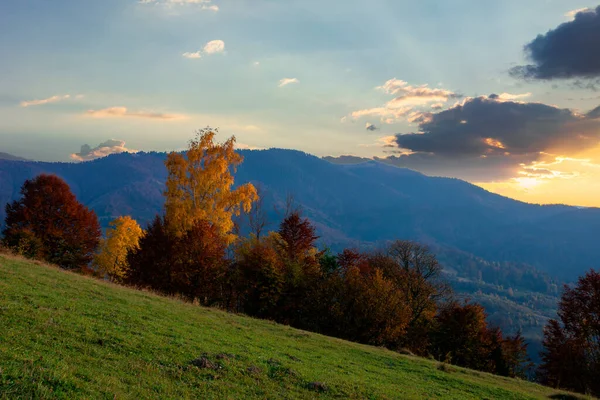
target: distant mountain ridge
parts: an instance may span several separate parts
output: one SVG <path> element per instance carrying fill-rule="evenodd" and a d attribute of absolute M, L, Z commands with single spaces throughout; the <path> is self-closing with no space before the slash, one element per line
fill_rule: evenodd
<path fill-rule="evenodd" d="M 0 152 L 0 160 L 4 160 L 21 161 L 28 161 L 27 159 L 4 152 Z"/>
<path fill-rule="evenodd" d="M 287 195 L 292 194 L 307 216 L 317 224 L 323 241 L 333 248 L 373 244 L 397 238 L 419 240 L 440 247 L 455 248 L 492 261 L 515 261 L 527 263 L 562 278 L 571 279 L 596 265 L 600 252 L 596 237 L 600 229 L 600 209 L 571 207 L 558 205 L 544 206 L 528 204 L 497 195 L 458 179 L 429 177 L 417 172 L 372 161 L 345 165 L 335 164 L 308 154 L 291 150 L 241 150 L 245 158 L 236 175 L 236 183 L 252 182 L 263 187 L 266 207 L 275 228 L 278 216 L 275 210 L 283 204 Z M 54 173 L 65 179 L 79 199 L 97 212 L 103 225 L 118 215 L 131 215 L 144 224 L 162 210 L 166 171 L 164 165 L 165 153 L 123 153 L 84 163 L 49 163 L 0 160 L 0 204 L 19 197 L 19 189 L 24 180 L 43 172 Z"/>

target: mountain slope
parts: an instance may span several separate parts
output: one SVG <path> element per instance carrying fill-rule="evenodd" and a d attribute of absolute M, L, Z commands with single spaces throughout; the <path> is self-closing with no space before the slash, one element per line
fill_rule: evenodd
<path fill-rule="evenodd" d="M 391 398 L 507 399 L 562 398 L 560 392 L 530 383 L 454 367 L 440 371 L 436 362 L 402 355 L 378 348 L 360 345 L 298 330 L 276 324 L 204 308 L 147 293 L 110 284 L 19 259 L 0 255 L 0 398 L 271 398 Z"/>
<path fill-rule="evenodd" d="M 336 249 L 345 246 L 371 244 L 398 238 L 419 240 L 436 246 L 454 248 L 494 261 L 515 261 L 527 263 L 564 279 L 573 279 L 595 265 L 600 256 L 600 246 L 596 246 L 596 233 L 600 228 L 600 209 L 582 209 L 564 206 L 543 206 L 527 204 L 490 193 L 478 187 L 456 179 L 429 177 L 413 171 L 374 162 L 346 165 L 337 165 L 298 151 L 273 149 L 261 151 L 242 151 L 245 160 L 236 175 L 237 183 L 252 182 L 262 186 L 273 229 L 279 218 L 274 209 L 284 204 L 287 195 L 292 194 L 297 202 L 318 226 L 324 242 Z M 164 183 L 167 174 L 163 164 L 165 153 L 118 154 L 82 164 L 0 161 L 0 204 L 17 198 L 19 188 L 24 180 L 42 172 L 56 173 L 68 182 L 80 200 L 97 212 L 104 227 L 112 218 L 129 213 L 143 224 L 162 210 Z"/>

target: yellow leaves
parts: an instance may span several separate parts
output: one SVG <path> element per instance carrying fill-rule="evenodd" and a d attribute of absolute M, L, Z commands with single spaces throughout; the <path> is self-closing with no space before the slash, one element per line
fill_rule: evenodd
<path fill-rule="evenodd" d="M 215 226 L 228 244 L 232 243 L 237 237 L 232 233 L 234 225 L 232 217 L 238 215 L 242 212 L 249 212 L 253 204 L 258 198 L 257 192 L 253 184 L 244 184 L 232 191 L 234 183 L 234 174 L 239 164 L 243 161 L 243 157 L 234 150 L 235 136 L 222 143 L 214 143 L 216 131 L 206 128 L 197 132 L 197 136 L 189 142 L 188 148 L 184 155 L 174 152 L 169 154 L 165 163 L 168 173 L 165 195 L 165 210 L 168 223 L 175 234 L 181 235 L 192 227 L 198 220 L 206 220 Z"/>
<path fill-rule="evenodd" d="M 107 231 L 106 238 L 100 243 L 99 250 L 94 259 L 94 265 L 98 268 L 98 272 L 102 275 L 106 275 L 112 280 L 122 282 L 126 276 L 129 268 L 127 261 L 127 252 L 132 249 L 137 248 L 143 231 L 135 220 L 128 216 L 119 217 L 110 223 L 110 227 Z"/>

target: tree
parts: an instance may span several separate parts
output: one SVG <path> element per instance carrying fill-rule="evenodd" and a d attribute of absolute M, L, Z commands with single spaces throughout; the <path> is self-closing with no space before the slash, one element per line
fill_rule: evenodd
<path fill-rule="evenodd" d="M 303 219 L 298 211 L 293 211 L 289 216 L 284 219 L 280 225 L 279 234 L 282 240 L 283 248 L 286 258 L 289 263 L 300 263 L 310 259 L 310 263 L 314 266 L 317 261 L 315 247 L 315 243 L 318 238 L 315 232 L 315 229 L 307 218 Z"/>
<path fill-rule="evenodd" d="M 403 294 L 405 302 L 411 311 L 404 345 L 419 354 L 425 354 L 427 350 L 428 331 L 438 309 L 438 303 L 448 299 L 452 292 L 451 287 L 442 279 L 442 268 L 435 256 L 427 247 L 415 242 L 398 240 L 393 242 L 382 252 L 370 255 L 368 264 L 372 267 L 380 269 L 384 272 L 385 276 L 394 281 L 397 288 Z"/>
<path fill-rule="evenodd" d="M 246 241 L 238 248 L 236 265 L 238 274 L 237 279 L 238 292 L 240 293 L 240 307 L 242 311 L 250 315 L 265 318 L 274 318 L 277 314 L 276 310 L 284 287 L 283 263 L 277 251 L 277 247 L 279 240 L 277 233 L 271 232 L 269 235 L 260 239 L 253 237 Z"/>
<path fill-rule="evenodd" d="M 107 231 L 105 239 L 101 241 L 98 252 L 94 259 L 94 264 L 97 268 L 100 275 L 107 276 L 113 281 L 122 282 L 124 281 L 129 271 L 129 265 L 127 261 L 127 253 L 138 248 L 139 241 L 143 231 L 135 220 L 128 216 L 117 218 L 109 223 L 110 227 Z"/>
<path fill-rule="evenodd" d="M 130 266 L 130 272 L 127 278 L 127 283 L 134 285 L 151 288 L 169 294 L 180 294 L 191 300 L 198 300 L 205 305 L 213 305 L 222 303 L 224 295 L 225 278 L 227 263 L 225 259 L 225 250 L 226 246 L 215 226 L 207 221 L 199 220 L 181 236 L 177 236 L 170 231 L 168 221 L 157 216 L 140 240 L 138 248 L 132 249 L 128 255 L 127 260 Z"/>
<path fill-rule="evenodd" d="M 261 186 L 257 186 L 257 200 L 254 202 L 250 211 L 248 214 L 248 221 L 250 229 L 250 233 L 254 235 L 259 241 L 263 233 L 269 222 L 268 216 L 264 207 L 264 190 Z"/>
<path fill-rule="evenodd" d="M 491 337 L 488 332 L 486 320 L 487 316 L 483 307 L 476 303 L 471 303 L 467 301 L 463 305 L 456 303 L 444 307 L 436 317 L 437 327 L 432 332 L 431 346 L 433 355 L 438 359 L 460 366 L 486 371 L 490 370 L 488 363 L 488 350 L 491 344 Z"/>
<path fill-rule="evenodd" d="M 54 175 L 42 174 L 31 180 L 26 180 L 21 189 L 21 199 L 6 205 L 6 226 L 3 231 L 4 245 L 29 257 L 39 258 L 67 269 L 80 269 L 86 267 L 92 259 L 101 235 L 100 227 L 95 213 L 79 203 L 67 184 L 61 179 Z"/>
<path fill-rule="evenodd" d="M 134 286 L 151 288 L 169 294 L 174 294 L 177 292 L 175 284 L 175 272 L 172 265 L 172 257 L 176 243 L 174 235 L 170 235 L 167 228 L 167 224 L 164 217 L 156 216 L 154 220 L 150 223 L 138 243 L 138 247 L 130 250 L 127 255 L 127 262 L 129 266 L 129 272 L 126 277 L 125 282 Z"/>
<path fill-rule="evenodd" d="M 544 330 L 544 350 L 542 354 L 542 364 L 538 371 L 541 382 L 549 385 L 591 394 L 596 396 L 600 395 L 600 328 L 600 272 L 591 269 L 586 275 L 580 278 L 576 286 L 572 288 L 565 285 L 558 311 L 558 320 L 550 320 Z"/>
<path fill-rule="evenodd" d="M 168 171 L 165 195 L 166 199 L 165 204 L 166 218 L 172 231 L 177 235 L 181 236 L 198 221 L 202 220 L 207 221 L 213 225 L 228 244 L 234 241 L 236 237 L 232 232 L 234 225 L 232 217 L 239 215 L 242 211 L 249 212 L 253 202 L 257 201 L 257 193 L 255 188 L 250 182 L 233 189 L 235 172 L 238 165 L 242 163 L 243 157 L 234 150 L 235 140 L 233 136 L 223 143 L 214 143 L 216 130 L 206 128 L 199 131 L 194 139 L 190 140 L 187 151 L 183 154 L 173 152 L 169 154 L 165 163 Z"/>

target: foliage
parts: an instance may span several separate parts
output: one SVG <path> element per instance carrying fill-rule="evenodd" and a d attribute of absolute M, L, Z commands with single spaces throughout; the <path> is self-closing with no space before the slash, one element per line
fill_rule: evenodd
<path fill-rule="evenodd" d="M 67 269 L 78 269 L 85 268 L 92 259 L 101 235 L 100 228 L 95 213 L 79 203 L 70 190 L 69 186 L 61 179 L 54 175 L 42 174 L 31 180 L 26 180 L 21 189 L 21 199 L 6 205 L 6 217 L 3 243 L 8 247 L 19 253 L 32 258 L 39 258 Z"/>
<path fill-rule="evenodd" d="M 504 338 L 501 331 L 497 328 L 488 327 L 485 310 L 481 305 L 467 301 L 462 305 L 455 302 L 445 305 L 437 316 L 435 328 L 431 330 L 431 352 L 437 359 L 456 365 L 506 376 L 524 378 L 530 365 L 527 355 L 527 346 L 520 334 L 510 337 Z"/>
<path fill-rule="evenodd" d="M 141 238 L 139 242 L 139 247 L 131 250 L 128 254 L 127 260 L 130 266 L 130 272 L 127 278 L 129 284 L 150 288 L 169 294 L 179 293 L 192 300 L 197 299 L 203 304 L 210 305 L 219 303 L 224 295 L 224 275 L 226 270 L 225 251 L 225 244 L 215 226 L 205 221 L 199 220 L 187 231 L 181 237 L 173 234 L 166 219 L 157 216 Z"/>
<path fill-rule="evenodd" d="M 101 241 L 98 252 L 94 258 L 94 265 L 97 269 L 97 273 L 101 276 L 108 276 L 111 280 L 119 282 L 124 282 L 129 271 L 129 265 L 127 262 L 127 253 L 138 248 L 139 240 L 143 233 L 143 231 L 135 220 L 128 216 L 117 218 L 110 223 L 110 227 L 107 231 L 106 238 Z"/>
<path fill-rule="evenodd" d="M 206 128 L 197 132 L 196 138 L 190 140 L 188 147 L 184 154 L 173 152 L 169 154 L 165 162 L 168 172 L 165 195 L 165 209 L 170 228 L 178 235 L 184 235 L 197 221 L 207 221 L 217 228 L 218 233 L 224 237 L 227 245 L 235 240 L 235 236 L 232 232 L 234 225 L 232 219 L 233 215 L 239 215 L 241 211 L 249 212 L 253 202 L 257 200 L 256 190 L 252 184 L 248 183 L 231 190 L 234 184 L 234 173 L 238 165 L 243 161 L 243 157 L 234 150 L 235 136 L 222 143 L 214 143 L 216 130 Z"/>
<path fill-rule="evenodd" d="M 596 396 L 600 395 L 600 382 L 598 378 L 600 374 L 600 272 L 591 270 L 578 280 L 576 287 L 571 288 L 566 285 L 559 305 L 558 316 L 560 320 L 550 320 L 544 330 L 544 351 L 542 355 L 543 362 L 539 370 L 540 379 L 543 383 L 557 387 L 562 387 L 584 393 L 589 393 Z"/>

